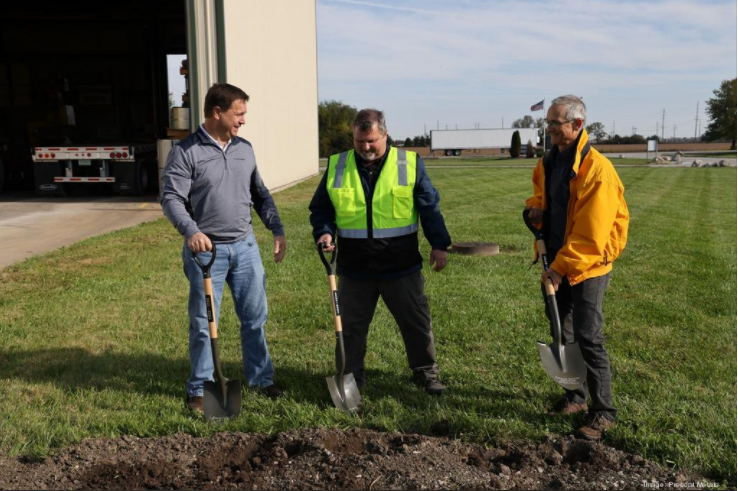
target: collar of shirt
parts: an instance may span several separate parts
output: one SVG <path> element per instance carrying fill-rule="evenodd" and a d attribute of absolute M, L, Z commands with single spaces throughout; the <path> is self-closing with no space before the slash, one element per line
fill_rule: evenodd
<path fill-rule="evenodd" d="M 201 123 L 200 128 L 205 135 L 214 143 L 220 148 L 221 148 L 224 153 L 230 145 L 232 143 L 233 139 L 229 139 L 225 146 L 222 146 L 221 143 L 214 139 L 207 131 L 204 126 L 205 125 Z"/>

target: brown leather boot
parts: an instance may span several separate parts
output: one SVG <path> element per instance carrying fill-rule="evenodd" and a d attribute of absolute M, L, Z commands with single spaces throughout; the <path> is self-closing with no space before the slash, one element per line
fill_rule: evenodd
<path fill-rule="evenodd" d="M 577 438 L 593 441 L 599 440 L 604 436 L 605 432 L 615 426 L 615 422 L 610 420 L 599 414 L 588 415 L 583 426 L 576 430 L 574 436 Z"/>
<path fill-rule="evenodd" d="M 204 414 L 203 400 L 203 396 L 192 396 L 187 399 L 187 407 L 192 411 L 200 414 Z"/>
<path fill-rule="evenodd" d="M 573 402 L 569 400 L 565 397 L 564 397 L 555 404 L 553 408 L 548 414 L 552 416 L 561 415 L 571 415 L 576 414 L 582 412 L 588 412 L 588 407 L 586 402 L 578 403 Z"/>

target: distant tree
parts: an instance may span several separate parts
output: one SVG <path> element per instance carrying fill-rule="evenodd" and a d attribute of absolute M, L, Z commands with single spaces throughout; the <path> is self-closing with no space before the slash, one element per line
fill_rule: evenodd
<path fill-rule="evenodd" d="M 333 101 L 324 101 L 319 103 L 319 153 L 321 157 L 328 157 L 333 154 L 341 152 L 348 149 L 353 148 L 353 137 L 351 129 L 351 124 L 357 113 L 357 109 L 351 106 L 343 104 L 339 101 L 331 100 Z"/>
<path fill-rule="evenodd" d="M 535 155 L 535 151 L 534 146 L 531 140 L 528 140 L 526 147 L 526 157 L 529 158 L 533 158 Z"/>
<path fill-rule="evenodd" d="M 407 137 L 404 142 L 404 146 L 407 147 L 411 147 L 413 145 L 413 141 L 408 137 Z"/>
<path fill-rule="evenodd" d="M 524 117 L 516 120 L 512 122 L 512 128 L 543 128 L 543 118 L 535 119 L 529 115 L 525 115 Z"/>
<path fill-rule="evenodd" d="M 512 124 L 512 128 L 532 128 L 536 127 L 536 122 L 532 116 L 528 115 L 523 116 L 525 117 L 515 120 Z"/>
<path fill-rule="evenodd" d="M 708 140 L 726 139 L 731 141 L 731 149 L 736 149 L 737 117 L 736 97 L 737 79 L 725 80 L 721 83 L 720 88 L 713 91 L 715 97 L 707 100 L 707 111 L 711 119 L 706 130 L 705 135 Z"/>
<path fill-rule="evenodd" d="M 600 122 L 595 122 L 586 126 L 586 130 L 588 134 L 592 136 L 597 142 L 601 142 L 605 139 L 607 135 L 607 131 L 605 130 L 605 126 Z"/>
<path fill-rule="evenodd" d="M 518 158 L 521 153 L 521 139 L 519 131 L 515 131 L 512 136 L 511 140 L 510 155 L 513 158 Z"/>

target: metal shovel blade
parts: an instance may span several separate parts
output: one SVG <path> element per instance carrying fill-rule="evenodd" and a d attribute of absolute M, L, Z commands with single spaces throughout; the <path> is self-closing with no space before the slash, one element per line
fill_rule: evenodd
<path fill-rule="evenodd" d="M 578 344 L 576 343 L 561 345 L 555 342 L 549 345 L 539 341 L 538 344 L 539 353 L 545 370 L 553 379 L 558 384 L 566 389 L 573 390 L 578 388 L 586 382 L 587 369 Z"/>
<path fill-rule="evenodd" d="M 336 407 L 347 412 L 354 412 L 360 409 L 361 405 L 361 396 L 353 374 L 354 373 L 350 373 L 343 376 L 342 381 L 336 376 L 327 377 L 326 379 L 331 397 Z"/>
<path fill-rule="evenodd" d="M 203 403 L 205 419 L 209 420 L 219 420 L 237 417 L 241 409 L 241 379 L 226 381 L 224 394 L 223 387 L 220 382 L 214 382 L 206 381 L 204 385 Z"/>

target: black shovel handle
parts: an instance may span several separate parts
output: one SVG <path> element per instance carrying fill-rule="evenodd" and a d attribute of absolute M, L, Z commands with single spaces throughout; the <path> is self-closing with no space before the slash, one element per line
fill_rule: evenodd
<path fill-rule="evenodd" d="M 335 274 L 336 250 L 337 250 L 335 244 L 329 261 L 326 257 L 327 242 L 321 242 L 317 244 L 317 249 L 319 253 L 321 259 L 326 269 L 326 271 L 329 276 Z"/>
<path fill-rule="evenodd" d="M 203 272 L 203 278 L 210 278 L 210 270 L 215 260 L 216 256 L 216 244 L 213 242 L 211 242 L 212 247 L 210 252 L 212 253 L 210 261 L 206 264 L 202 263 L 195 252 L 191 252 L 195 261 L 200 268 Z"/>
<path fill-rule="evenodd" d="M 526 225 L 533 234 L 536 240 L 536 248 L 538 253 L 541 258 L 543 265 L 544 271 L 549 269 L 549 265 L 545 243 L 545 239 L 544 234 L 542 230 L 535 227 L 530 220 L 529 215 L 531 209 L 523 209 L 523 219 Z"/>

